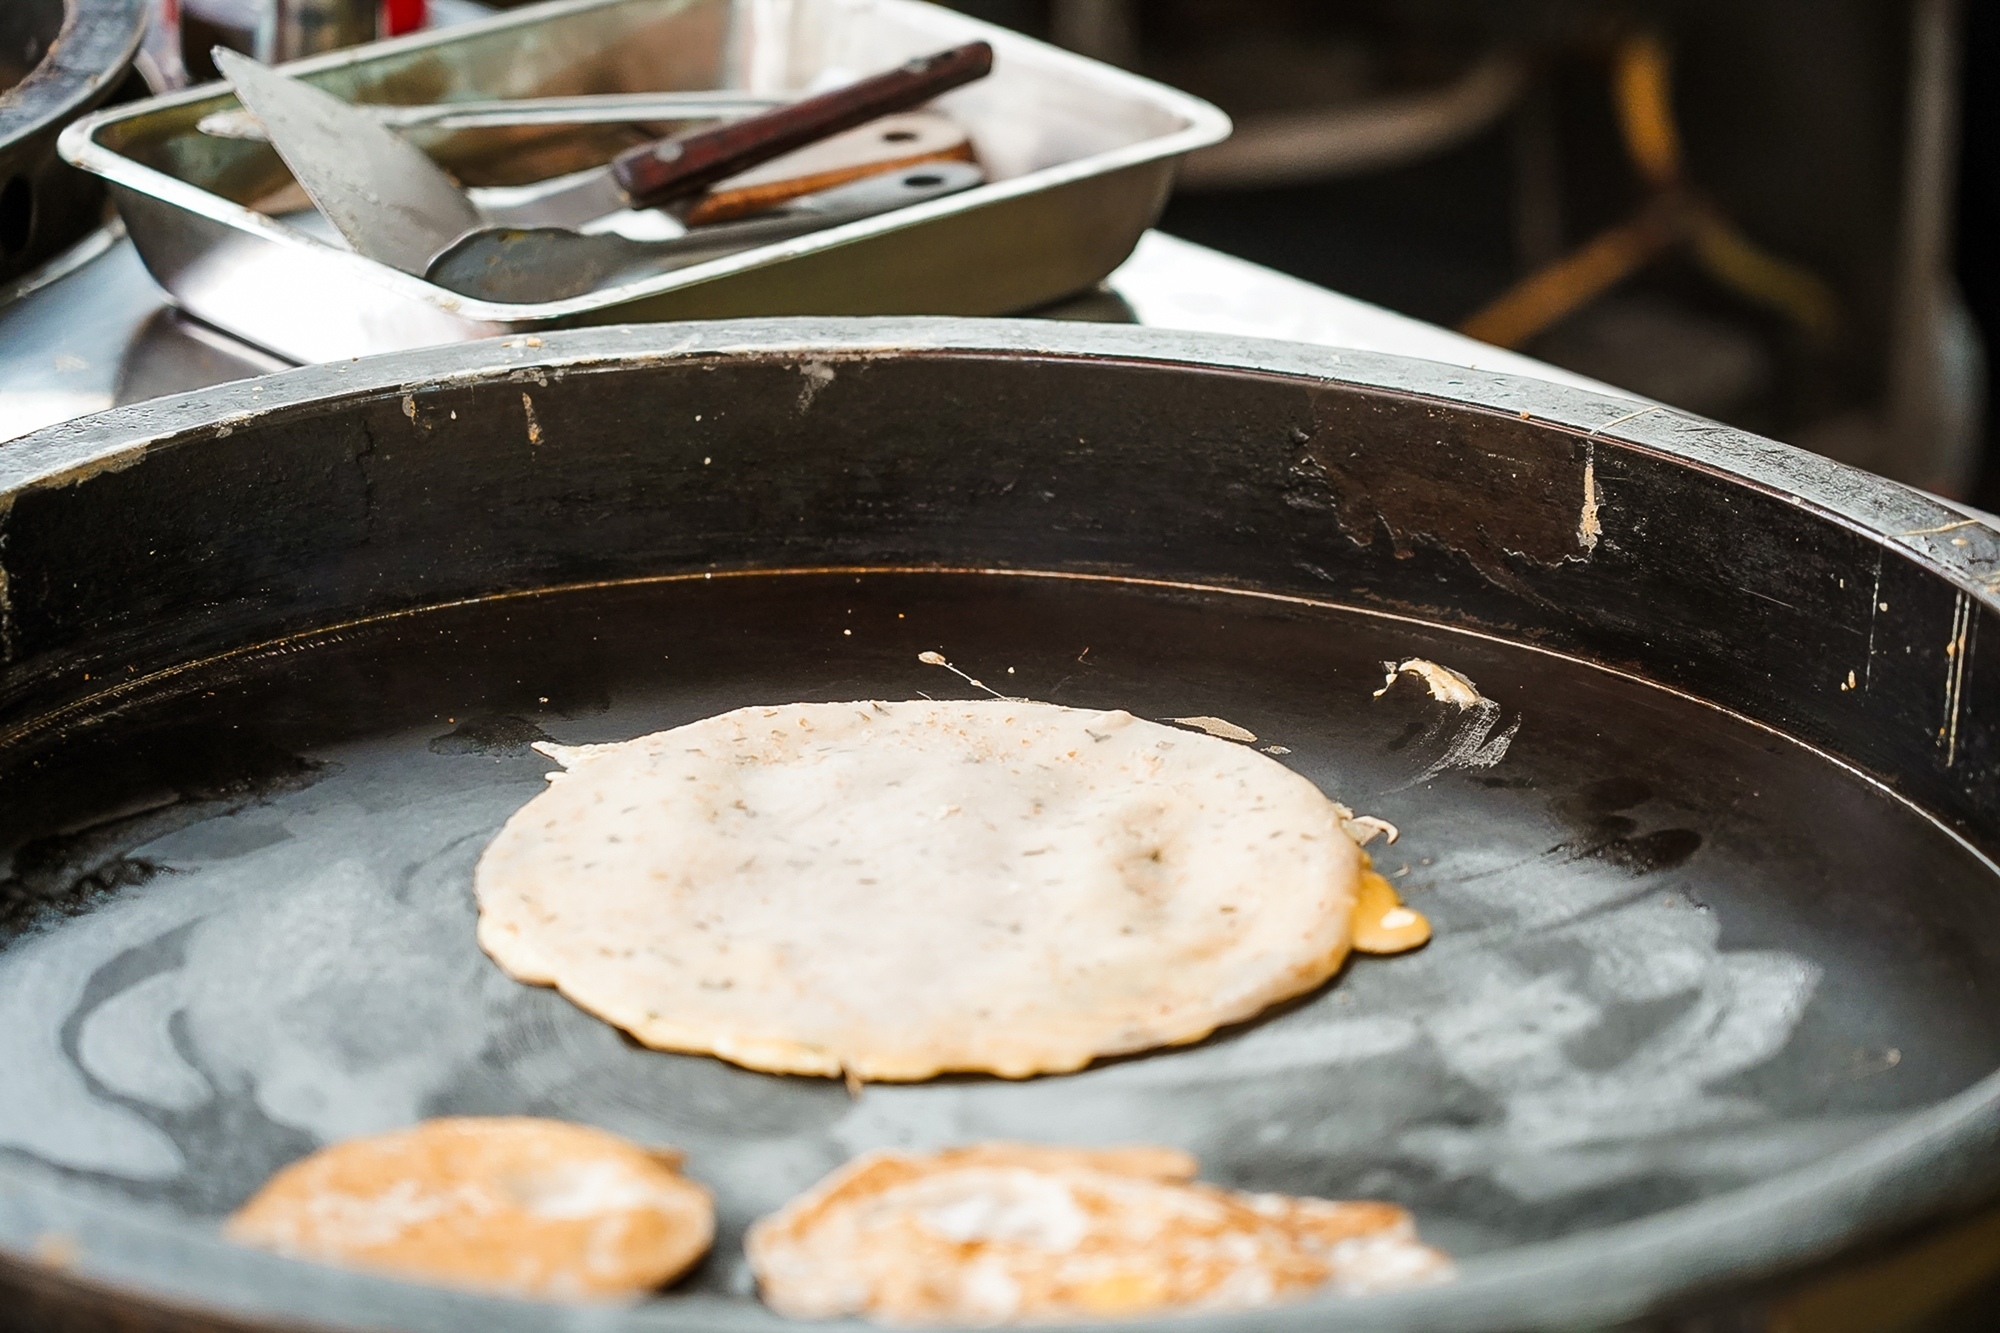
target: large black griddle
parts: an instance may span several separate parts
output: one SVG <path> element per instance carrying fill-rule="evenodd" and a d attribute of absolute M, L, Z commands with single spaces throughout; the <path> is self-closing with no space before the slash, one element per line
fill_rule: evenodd
<path fill-rule="evenodd" d="M 766 322 L 596 330 L 308 369 L 58 426 L 0 450 L 0 848 L 0 1304 L 19 1326 L 463 1329 L 778 1328 L 748 1293 L 741 1228 L 858 1150 L 989 1137 L 1182 1143 L 1228 1184 L 1404 1201 L 1464 1268 L 1454 1287 L 1216 1320 L 1231 1327 L 1456 1330 L 1603 1326 L 1763 1308 L 1820 1271 L 1963 1214 L 2000 1187 L 2000 904 L 1991 860 L 2000 824 L 1993 755 L 2000 686 L 1978 650 L 2000 548 L 1986 529 L 1895 485 L 1677 412 L 1428 363 L 1254 341 L 1055 324 L 942 320 Z M 1008 695 L 1237 722 L 1335 795 L 1403 829 L 1377 860 L 1439 931 L 1422 954 L 1355 961 L 1331 987 L 1198 1045 L 1019 1084 L 968 1077 L 863 1092 L 640 1049 L 551 993 L 507 982 L 473 944 L 469 873 L 484 843 L 548 770 L 531 743 L 616 740 L 754 702 L 975 693 L 916 655 L 931 649 Z M 685 1148 L 722 1210 L 716 1253 L 675 1292 L 622 1311 L 491 1301 L 290 1262 L 222 1244 L 215 1223 L 274 1169 L 328 1139 L 453 1112 L 563 1115 Z M 1461 712 L 1381 665 L 1419 656 L 1464 672 L 1491 703 Z"/>

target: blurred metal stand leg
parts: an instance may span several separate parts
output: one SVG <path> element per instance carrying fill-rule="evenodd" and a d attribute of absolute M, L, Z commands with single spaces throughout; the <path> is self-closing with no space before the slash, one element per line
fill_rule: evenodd
<path fill-rule="evenodd" d="M 180 0 L 152 0 L 145 35 L 134 63 L 151 92 L 157 95 L 185 87 L 190 82 L 183 54 Z"/>
<path fill-rule="evenodd" d="M 377 0 L 271 0 L 257 31 L 255 56 L 268 65 L 372 41 L 376 38 Z"/>
<path fill-rule="evenodd" d="M 1129 68 L 1136 63 L 1138 52 L 1138 7 L 1134 0 L 1050 0 L 1050 34 L 1053 41 L 1066 48 L 1108 63 Z"/>
<path fill-rule="evenodd" d="M 1912 6 L 1911 51 L 1903 186 L 1884 453 L 1877 470 L 1946 495 L 1965 495 L 1975 468 L 1985 391 L 1979 338 L 1954 277 L 1953 255 L 1963 12 L 1960 0 L 1916 0 Z"/>
<path fill-rule="evenodd" d="M 1522 274 L 1532 273 L 1557 261 L 1564 252 L 1562 167 L 1554 98 L 1546 73 L 1538 74 L 1523 92 L 1513 114 L 1510 138 L 1513 198 L 1513 227 L 1518 263 Z"/>

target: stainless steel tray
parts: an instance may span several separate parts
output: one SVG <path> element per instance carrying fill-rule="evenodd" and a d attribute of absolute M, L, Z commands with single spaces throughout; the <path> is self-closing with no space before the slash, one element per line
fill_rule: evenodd
<path fill-rule="evenodd" d="M 1090 286 L 1122 262 L 1163 205 L 1178 157 L 1229 134 L 1228 118 L 1200 99 L 918 0 L 561 0 L 485 22 L 294 63 L 291 72 L 353 101 L 409 104 L 578 93 L 723 88 L 782 94 L 977 37 L 996 46 L 995 74 L 939 101 L 969 128 L 992 182 L 967 193 L 564 301 L 521 305 L 478 302 L 362 258 L 328 236 L 273 217 L 301 203 L 286 168 L 267 145 L 200 135 L 197 120 L 236 101 L 215 85 L 97 114 L 72 126 L 60 143 L 65 158 L 105 178 L 148 270 L 185 310 L 294 360 L 319 361 L 569 325 L 764 314 L 989 314 L 1023 310 Z M 469 185 L 504 185 L 601 160 L 619 145 L 598 126 L 564 130 L 434 132 L 420 141 Z"/>

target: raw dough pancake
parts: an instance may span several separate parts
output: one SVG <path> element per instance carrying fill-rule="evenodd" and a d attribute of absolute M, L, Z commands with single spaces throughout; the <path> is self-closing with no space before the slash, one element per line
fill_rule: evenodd
<path fill-rule="evenodd" d="M 576 1298 L 626 1296 L 653 1290 L 680 1275 L 706 1252 L 713 1237 L 713 1205 L 707 1189 L 679 1174 L 679 1154 L 641 1148 L 604 1131 L 567 1122 L 520 1117 L 436 1119 L 409 1129 L 331 1145 L 280 1170 L 229 1220 L 225 1234 L 237 1241 L 306 1259 L 384 1271 L 415 1280 L 529 1296 Z"/>
<path fill-rule="evenodd" d="M 747 708 L 619 744 L 544 748 L 567 769 L 507 822 L 476 868 L 480 945 L 516 979 L 549 985 L 654 1048 L 712 1053 L 754 1069 L 912 1081 L 957 1069 L 1015 1077 L 1076 1069 L 1098 1056 L 1190 1041 L 1324 982 L 1346 956 L 1363 859 L 1334 805 L 1308 780 L 1246 746 L 1109 712 L 1000 700 L 827 703 Z"/>
<path fill-rule="evenodd" d="M 1396 1205 L 1242 1193 L 1193 1182 L 1194 1159 L 1170 1149 L 1082 1150 L 991 1144 L 924 1155 L 882 1151 L 859 1158 L 751 1229 L 745 1245 L 765 1303 L 791 1318 L 824 1318 L 860 1314 L 888 1324 L 987 1324 L 1250 1308 L 1323 1293 L 1364 1294 L 1448 1281 L 1453 1271 L 1445 1256 L 1417 1241 L 1410 1215 Z"/>

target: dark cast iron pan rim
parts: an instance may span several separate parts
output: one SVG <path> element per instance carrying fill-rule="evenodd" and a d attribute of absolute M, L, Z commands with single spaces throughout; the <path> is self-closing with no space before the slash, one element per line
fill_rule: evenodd
<path fill-rule="evenodd" d="M 1843 526 L 1923 567 L 2000 613 L 2000 533 L 1936 497 L 1812 453 L 1668 407 L 1529 378 L 1386 354 L 1257 338 L 1062 321 L 944 317 L 800 317 L 608 326 L 483 340 L 313 366 L 118 408 L 51 426 L 0 446 L 0 515 L 16 491 L 68 484 L 91 474 L 135 464 L 148 449 L 230 432 L 238 425 L 320 412 L 338 404 L 491 379 L 532 381 L 548 375 L 641 368 L 670 361 L 748 358 L 802 364 L 893 357 L 997 357 L 1205 369 L 1368 389 L 1532 422 L 1588 441 L 1605 440 L 1781 499 Z"/>
<path fill-rule="evenodd" d="M 0 515 L 20 491 L 70 484 L 136 463 L 148 449 L 216 437 L 253 420 L 294 417 L 452 383 L 537 378 L 729 357 L 802 364 L 893 357 L 984 357 L 1210 369 L 1368 389 L 1516 418 L 1655 455 L 1799 505 L 1920 564 L 1980 603 L 1999 610 L 2000 536 L 1928 496 L 1813 455 L 1676 411 L 1527 379 L 1384 355 L 1253 339 L 1053 322 L 902 318 L 762 320 L 592 329 L 451 346 L 296 371 L 108 412 L 37 432 L 0 449 Z M 2000 1134 L 2000 1072 L 1807 1169 L 1638 1220 L 1465 1262 L 1456 1285 L 1422 1291 L 1171 1322 L 1193 1328 L 1452 1330 L 1621 1322 L 1704 1292 L 1791 1270 L 1975 1199 L 1960 1196 Z M 65 1281 L 191 1310 L 241 1295 L 235 1316 L 323 1326 L 463 1327 L 475 1317 L 487 1328 L 772 1328 L 782 1323 L 759 1308 L 718 1297 L 689 1297 L 624 1313 L 470 1297 L 277 1258 L 105 1205 L 83 1202 L 0 1166 L 0 1262 L 49 1272 L 29 1256 L 48 1234 L 76 1236 L 80 1259 Z M 1272 596 L 1224 586 L 1222 593 Z"/>

